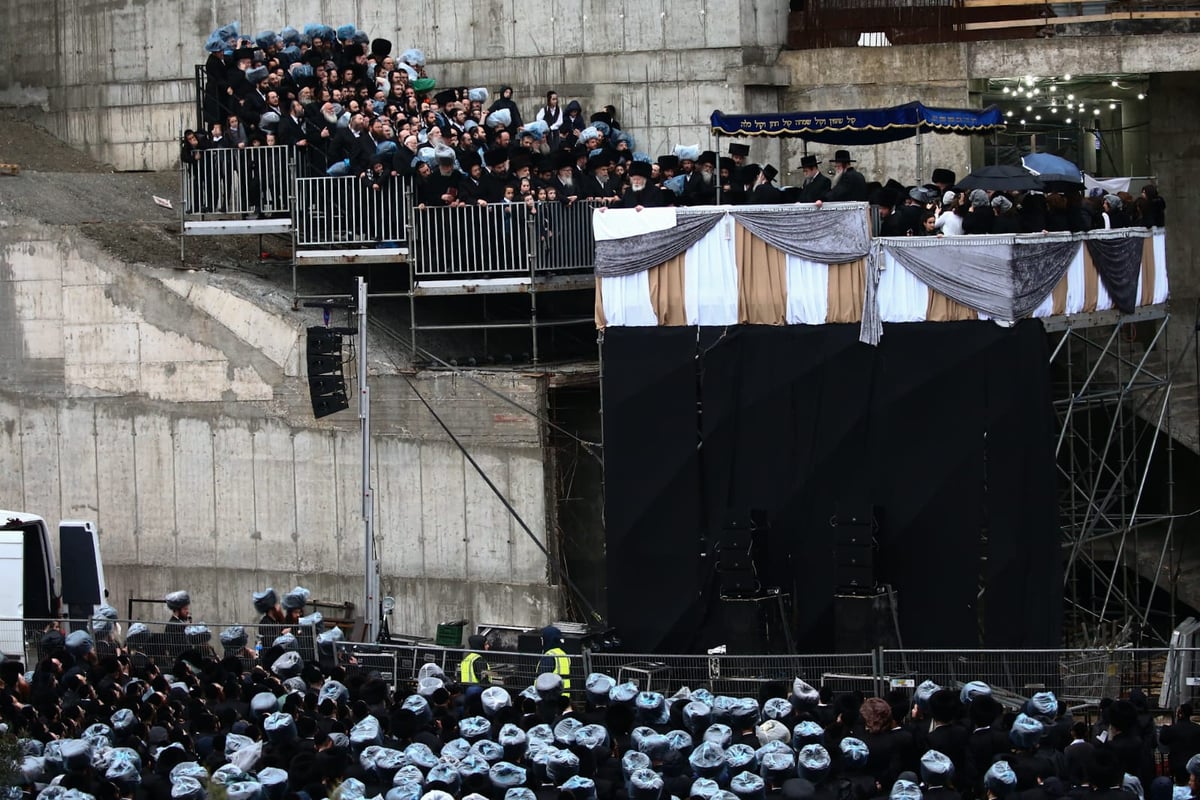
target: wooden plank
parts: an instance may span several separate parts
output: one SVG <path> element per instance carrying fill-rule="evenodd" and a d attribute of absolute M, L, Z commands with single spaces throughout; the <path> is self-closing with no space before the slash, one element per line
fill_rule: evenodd
<path fill-rule="evenodd" d="M 963 9 L 988 8 L 1011 6 L 1044 6 L 1048 4 L 1044 0 L 964 0 Z M 1098 0 L 1057 0 L 1049 5 L 1059 5 L 1093 3 Z"/>
<path fill-rule="evenodd" d="M 1046 25 L 1084 24 L 1102 22 L 1141 20 L 1200 19 L 1200 11 L 1150 11 L 1148 12 L 1126 12 L 1066 17 L 1004 20 L 967 23 L 962 26 L 962 30 L 971 31 L 995 30 L 1013 27 L 1032 27 Z"/>
<path fill-rule="evenodd" d="M 1048 25 L 1059 25 L 1115 21 L 1130 20 L 1130 13 L 1113 14 L 1109 14 L 1045 19 L 1039 18 L 1029 19 L 1001 20 L 988 22 L 968 23 L 963 26 L 963 30 L 972 31 L 1001 29 L 1015 27 L 1034 27 Z M 1148 15 L 1146 19 L 1157 18 Z"/>

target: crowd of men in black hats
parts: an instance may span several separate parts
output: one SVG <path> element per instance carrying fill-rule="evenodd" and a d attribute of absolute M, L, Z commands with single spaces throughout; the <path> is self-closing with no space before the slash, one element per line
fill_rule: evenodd
<path fill-rule="evenodd" d="M 529 117 L 524 116 L 508 85 L 492 102 L 487 88 L 441 87 L 427 74 L 425 53 L 413 47 L 394 57 L 391 41 L 371 38 L 352 24 L 336 28 L 318 24 L 242 36 L 236 22 L 213 32 L 206 43 L 204 114 L 208 131 L 186 131 L 181 160 L 194 170 L 208 151 L 276 144 L 295 148 L 300 175 L 358 176 L 366 190 L 394 194 L 398 178 L 412 178 L 419 207 L 549 202 L 631 208 L 676 205 L 807 203 L 866 200 L 881 208 L 884 235 L 944 235 L 1083 230 L 1163 223 L 1165 204 L 1151 184 L 1136 198 L 1122 194 L 957 192 L 954 173 L 939 168 L 924 187 L 866 181 L 848 150 L 836 150 L 827 175 L 814 154 L 801 158 L 802 181 L 796 186 L 776 186 L 777 168 L 748 163 L 749 146 L 735 141 L 726 155 L 682 145 L 655 159 L 637 149 L 633 137 L 622 129 L 612 105 L 587 116 L 577 99 L 563 106 L 556 91 L 549 91 Z M 219 198 L 195 194 L 190 203 L 206 210 L 219 210 Z M 259 192 L 242 204 L 269 210 L 272 201 Z"/>
<path fill-rule="evenodd" d="M 237 625 L 220 632 L 221 655 L 214 651 L 206 627 L 192 624 L 187 592 L 173 592 L 165 598 L 172 615 L 164 636 L 174 649 L 148 656 L 154 637 L 138 622 L 121 636 L 107 607 L 92 621 L 91 632 L 48 630 L 40 643 L 40 661 L 29 670 L 14 660 L 0 664 L 0 720 L 20 749 L 17 783 L 0 796 L 52 800 L 370 800 L 876 800 L 1190 800 L 1200 795 L 1200 731 L 1189 704 L 1179 706 L 1171 724 L 1158 726 L 1155 710 L 1137 688 L 1124 699 L 1103 701 L 1096 722 L 1077 720 L 1052 692 L 1039 691 L 1026 701 L 998 697 L 979 680 L 951 689 L 929 682 L 879 698 L 795 682 L 763 682 L 756 697 L 721 695 L 701 686 L 675 687 L 669 696 L 599 673 L 572 677 L 554 627 L 542 631 L 547 653 L 531 686 L 490 685 L 487 661 L 468 653 L 455 679 L 434 663 L 421 666 L 413 683 L 397 688 L 375 669 L 346 656 L 339 629 L 303 613 L 309 592 L 298 587 L 280 597 L 270 588 L 254 595 L 260 650 L 248 652 L 248 632 Z M 312 650 L 298 645 L 297 630 L 309 625 L 317 631 Z"/>

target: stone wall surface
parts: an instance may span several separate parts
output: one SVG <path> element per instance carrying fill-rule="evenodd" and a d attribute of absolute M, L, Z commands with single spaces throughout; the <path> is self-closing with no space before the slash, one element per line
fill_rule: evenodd
<path fill-rule="evenodd" d="M 198 620 L 251 620 L 250 593 L 264 586 L 307 585 L 318 599 L 362 605 L 363 535 L 360 494 L 361 450 L 357 416 L 352 410 L 314 422 L 303 372 L 305 316 L 279 297 L 256 298 L 211 275 L 122 264 L 64 228 L 14 221 L 0 228 L 0 357 L 8 377 L 0 391 L 0 507 L 37 513 L 48 519 L 83 518 L 98 522 L 112 602 L 123 609 L 127 597 L 156 598 L 175 588 L 188 588 Z M 430 635 L 438 622 L 455 618 L 535 626 L 556 617 L 559 591 L 548 579 L 545 555 L 548 506 L 540 424 L 459 374 L 405 376 L 381 369 L 372 379 L 373 477 L 377 500 L 376 532 L 383 591 L 398 601 L 391 630 Z M 526 535 L 413 395 L 407 379 L 431 402 L 532 529 L 538 542 Z M 514 374 L 477 377 L 530 409 L 544 405 L 541 379 Z"/>

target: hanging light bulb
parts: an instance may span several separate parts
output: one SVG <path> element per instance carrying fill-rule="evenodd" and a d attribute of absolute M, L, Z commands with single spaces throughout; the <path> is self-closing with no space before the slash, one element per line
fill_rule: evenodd
<path fill-rule="evenodd" d="M 1073 93 L 1068 93 L 1067 98 L 1068 100 L 1072 100 L 1072 102 L 1075 98 L 1075 97 Z"/>
<path fill-rule="evenodd" d="M 1049 87 L 1049 91 L 1053 93 L 1057 91 L 1057 89 L 1056 85 L 1052 84 Z"/>
<path fill-rule="evenodd" d="M 1035 87 L 1032 91 L 1032 95 L 1036 95 L 1040 94 L 1040 89 Z"/>
<path fill-rule="evenodd" d="M 1051 114 L 1056 114 L 1057 112 L 1057 107 L 1051 105 L 1050 110 Z"/>
<path fill-rule="evenodd" d="M 1008 110 L 1010 111 L 1007 111 L 1006 116 L 1010 118 L 1014 116 L 1014 112 L 1012 110 Z"/>
<path fill-rule="evenodd" d="M 1114 80 L 1111 81 L 1111 86 L 1114 87 L 1118 87 L 1119 85 L 1118 81 L 1114 79 Z"/>
<path fill-rule="evenodd" d="M 1065 119 L 1065 123 L 1070 124 L 1072 123 L 1072 119 L 1069 117 L 1068 117 Z"/>
<path fill-rule="evenodd" d="M 1109 105 L 1109 109 L 1114 111 L 1117 107 L 1116 103 L 1110 103 Z"/>
<path fill-rule="evenodd" d="M 1136 97 L 1140 100 L 1144 100 L 1145 98 L 1145 94 L 1143 93 L 1139 93 Z"/>
<path fill-rule="evenodd" d="M 1035 120 L 1040 121 L 1042 118 L 1043 117 L 1039 114 L 1035 116 Z"/>
<path fill-rule="evenodd" d="M 1032 111 L 1032 106 L 1028 105 L 1025 108 L 1026 112 L 1028 112 Z"/>
<path fill-rule="evenodd" d="M 1025 119 L 1021 119 L 1020 122 L 1021 125 L 1026 125 L 1026 121 Z"/>
<path fill-rule="evenodd" d="M 1028 86 L 1033 86 L 1035 82 L 1034 76 L 1030 75 L 1025 76 L 1025 81 Z"/>
<path fill-rule="evenodd" d="M 1009 87 L 1005 86 L 1002 90 L 1003 94 L 1007 94 L 1006 95 L 1010 93 L 1010 91 Z"/>
<path fill-rule="evenodd" d="M 1072 77 L 1070 73 L 1067 73 L 1063 75 L 1063 80 L 1066 81 L 1070 81 Z"/>
<path fill-rule="evenodd" d="M 1098 117 L 1101 113 L 1101 110 L 1098 108 L 1093 110 L 1093 114 Z"/>

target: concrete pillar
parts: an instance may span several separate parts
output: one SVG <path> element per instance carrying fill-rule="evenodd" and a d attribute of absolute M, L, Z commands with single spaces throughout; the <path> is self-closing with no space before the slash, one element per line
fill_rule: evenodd
<path fill-rule="evenodd" d="M 1200 295 L 1200 270 L 1197 263 L 1197 242 L 1188 221 L 1200 200 L 1200 147 L 1195 134 L 1200 127 L 1200 104 L 1195 103 L 1195 88 L 1200 72 L 1151 74 L 1148 100 L 1150 107 L 1149 148 L 1150 164 L 1158 177 L 1157 186 L 1167 205 L 1167 252 L 1172 296 L 1175 301 Z M 1130 188 L 1136 194 L 1140 187 Z"/>

